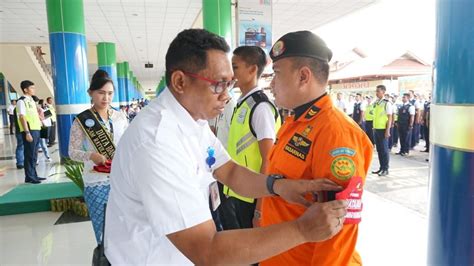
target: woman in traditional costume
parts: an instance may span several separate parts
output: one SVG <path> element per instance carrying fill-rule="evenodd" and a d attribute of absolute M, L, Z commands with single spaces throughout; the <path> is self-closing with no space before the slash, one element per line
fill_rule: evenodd
<path fill-rule="evenodd" d="M 109 179 L 110 167 L 115 151 L 116 146 L 121 137 L 128 125 L 128 120 L 122 113 L 111 108 L 111 104 L 114 94 L 114 85 L 106 71 L 98 70 L 93 75 L 88 92 L 91 98 L 92 104 L 91 108 L 84 111 L 77 116 L 71 126 L 69 148 L 69 155 L 72 160 L 78 161 L 84 163 L 83 175 L 84 187 L 84 198 L 87 205 L 98 244 L 102 243 L 102 231 L 104 219 L 104 206 L 107 201 L 110 188 Z"/>

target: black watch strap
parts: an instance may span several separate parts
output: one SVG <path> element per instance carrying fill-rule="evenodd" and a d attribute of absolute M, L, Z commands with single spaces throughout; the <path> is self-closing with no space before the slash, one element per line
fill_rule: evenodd
<path fill-rule="evenodd" d="M 279 179 L 283 179 L 285 177 L 282 175 L 276 174 L 272 174 L 268 176 L 267 177 L 266 184 L 268 192 L 273 195 L 279 195 L 275 193 L 273 189 L 274 185 L 274 182 Z"/>

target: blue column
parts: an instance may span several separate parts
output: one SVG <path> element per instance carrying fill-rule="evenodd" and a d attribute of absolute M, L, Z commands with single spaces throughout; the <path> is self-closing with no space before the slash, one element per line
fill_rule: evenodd
<path fill-rule="evenodd" d="M 10 103 L 7 99 L 7 91 L 8 89 L 6 85 L 5 80 L 3 73 L 0 72 L 0 107 L 2 115 L 3 126 L 6 127 L 8 126 L 8 119 L 7 108 Z"/>
<path fill-rule="evenodd" d="M 474 1 L 462 0 L 437 0 L 437 18 L 436 55 L 434 76 L 435 84 L 433 101 L 431 109 L 430 137 L 431 147 L 430 196 L 429 217 L 428 265 L 474 265 L 474 88 L 474 19 Z"/>
<path fill-rule="evenodd" d="M 60 156 L 63 158 L 68 158 L 68 149 L 70 130 L 73 120 L 77 114 L 90 107 L 90 99 L 87 93 L 89 84 L 88 77 L 87 54 L 86 50 L 87 46 L 85 34 L 83 4 L 82 0 L 70 0 L 66 1 L 58 0 L 46 0 L 47 13 L 53 77 L 54 89 L 57 113 L 57 120 Z"/>

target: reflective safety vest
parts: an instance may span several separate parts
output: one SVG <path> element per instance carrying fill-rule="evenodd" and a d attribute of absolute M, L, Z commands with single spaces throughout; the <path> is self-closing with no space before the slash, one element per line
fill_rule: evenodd
<path fill-rule="evenodd" d="M 376 129 L 386 129 L 387 124 L 388 120 L 388 116 L 386 112 L 386 106 L 388 102 L 388 101 L 384 99 L 375 103 L 374 112 L 374 117 L 373 128 Z"/>
<path fill-rule="evenodd" d="M 367 104 L 366 110 L 364 115 L 365 117 L 365 121 L 373 121 L 374 119 L 374 105 L 373 103 L 368 105 Z"/>
<path fill-rule="evenodd" d="M 270 104 L 272 107 L 275 119 L 275 131 L 278 131 L 281 125 L 281 120 L 278 111 L 274 105 L 262 91 L 258 91 L 248 96 L 239 104 L 235 107 L 231 121 L 231 125 L 229 130 L 227 150 L 232 159 L 238 163 L 238 164 L 256 172 L 259 172 L 262 164 L 262 157 L 260 153 L 259 147 L 255 132 L 251 125 L 252 116 L 258 104 L 266 102 Z M 253 203 L 254 199 L 240 196 L 228 187 L 224 185 L 223 191 L 225 195 L 236 198 L 249 203 Z"/>
<path fill-rule="evenodd" d="M 52 114 L 51 119 L 53 122 L 56 122 L 56 114 L 55 107 L 51 104 L 52 105 L 48 105 L 48 110 L 50 110 L 51 114 Z"/>
<path fill-rule="evenodd" d="M 25 105 L 26 113 L 24 117 L 28 123 L 29 131 L 34 130 L 41 130 L 41 123 L 37 109 L 36 104 L 31 98 L 21 97 L 19 100 L 23 101 Z M 17 119 L 19 126 L 20 132 L 24 132 L 25 130 L 20 120 L 20 114 L 17 114 Z"/>

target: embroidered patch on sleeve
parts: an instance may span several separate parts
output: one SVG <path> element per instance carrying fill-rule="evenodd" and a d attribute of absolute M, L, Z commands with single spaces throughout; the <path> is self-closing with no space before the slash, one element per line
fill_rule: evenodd
<path fill-rule="evenodd" d="M 348 180 L 354 175 L 356 168 L 354 163 L 352 159 L 348 157 L 344 156 L 341 156 L 334 159 L 331 164 L 331 171 L 334 176 L 338 179 L 343 181 L 347 181 Z"/>

